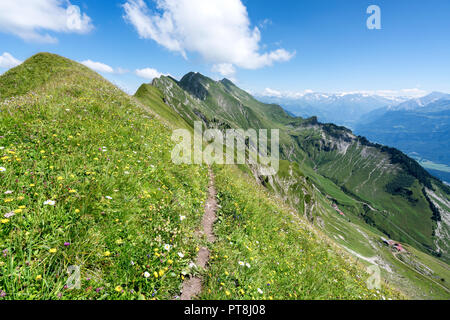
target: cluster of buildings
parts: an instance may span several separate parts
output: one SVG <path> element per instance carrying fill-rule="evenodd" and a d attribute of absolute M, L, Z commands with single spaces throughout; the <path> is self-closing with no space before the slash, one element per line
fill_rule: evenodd
<path fill-rule="evenodd" d="M 394 241 L 395 240 L 386 239 L 382 237 L 381 238 L 381 239 L 383 242 L 384 243 L 390 247 L 398 251 L 399 252 L 406 252 L 406 251 L 402 246 L 401 244 Z"/>
<path fill-rule="evenodd" d="M 345 215 L 334 202 L 332 205 L 335 210 L 342 216 L 346 216 Z"/>

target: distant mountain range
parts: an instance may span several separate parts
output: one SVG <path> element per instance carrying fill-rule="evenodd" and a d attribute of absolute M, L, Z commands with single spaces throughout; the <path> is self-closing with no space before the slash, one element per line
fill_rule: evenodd
<path fill-rule="evenodd" d="M 260 99 L 266 102 L 279 104 L 288 112 L 297 116 L 306 117 L 317 116 L 319 121 L 341 125 L 351 129 L 357 134 L 366 137 L 372 141 L 398 148 L 417 160 L 431 173 L 446 182 L 450 182 L 450 155 L 448 151 L 450 147 L 450 94 L 438 92 L 434 92 L 423 97 L 411 99 L 403 97 L 385 97 L 360 93 L 352 94 L 336 94 L 310 93 L 295 98 L 271 96 L 259 96 Z"/>
<path fill-rule="evenodd" d="M 387 107 L 375 110 L 365 116 L 365 121 L 361 121 L 354 130 L 357 134 L 362 135 L 373 141 L 392 146 L 398 148 L 417 160 L 430 172 L 446 182 L 450 182 L 450 130 L 450 95 L 438 92 L 434 92 L 424 97 L 410 100 L 393 107 Z"/>
<path fill-rule="evenodd" d="M 308 93 L 302 96 L 293 98 L 287 97 L 268 96 L 258 95 L 258 99 L 267 103 L 274 103 L 280 105 L 289 112 L 297 116 L 306 117 L 317 116 L 319 121 L 326 123 L 333 123 L 353 129 L 365 115 L 378 109 L 392 107 L 408 100 L 403 97 L 385 97 L 359 93 L 347 94 Z"/>
<path fill-rule="evenodd" d="M 443 93 L 439 92 L 432 92 L 432 93 L 423 97 L 409 100 L 392 107 L 388 108 L 389 110 L 396 111 L 402 110 L 403 111 L 417 111 L 432 112 L 437 111 L 434 104 L 438 104 L 450 100 L 450 94 Z"/>

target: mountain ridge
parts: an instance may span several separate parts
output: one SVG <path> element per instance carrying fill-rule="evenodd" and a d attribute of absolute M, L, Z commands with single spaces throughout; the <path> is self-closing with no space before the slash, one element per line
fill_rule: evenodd
<path fill-rule="evenodd" d="M 273 177 L 261 177 L 251 167 L 239 166 L 250 177 L 288 203 L 318 228 L 334 239 L 341 247 L 367 262 L 377 261 L 387 279 L 409 292 L 412 287 L 426 285 L 417 283 L 404 270 L 405 265 L 401 265 L 377 245 L 380 235 L 398 240 L 411 252 L 416 252 L 413 258 L 408 258 L 414 268 L 425 263 L 417 250 L 409 244 L 448 262 L 448 248 L 449 228 L 448 221 L 450 206 L 445 205 L 450 189 L 424 171 L 416 162 L 397 150 L 372 143 L 363 137 L 358 137 L 346 128 L 331 124 L 321 124 L 316 117 L 304 119 L 289 115 L 279 105 L 261 103 L 240 88 L 222 88 L 223 82 L 211 80 L 208 98 L 204 100 L 193 97 L 174 82 L 168 84 L 163 77 L 151 83 L 162 92 L 167 107 L 184 112 L 176 112 L 181 116 L 188 110 L 195 110 L 194 117 L 189 121 L 203 121 L 205 128 L 280 128 L 282 159 L 280 163 L 280 171 Z M 343 220 L 336 214 L 336 207 L 345 212 Z M 420 179 L 429 187 L 428 180 L 435 192 L 423 185 Z M 237 116 L 243 113 L 248 116 L 241 118 Z M 368 246 L 360 246 L 367 241 Z M 420 234 L 428 235 L 422 239 Z"/>
<path fill-rule="evenodd" d="M 398 148 L 417 159 L 419 159 L 424 166 L 436 176 L 449 182 L 450 177 L 446 172 L 446 168 L 441 166 L 450 166 L 450 158 L 447 151 L 450 146 L 448 137 L 450 136 L 450 95 L 439 93 L 434 93 L 420 99 L 414 99 L 391 109 L 387 109 L 377 110 L 377 114 L 373 114 L 369 119 L 355 128 L 356 133 L 366 136 L 372 140 Z"/>
<path fill-rule="evenodd" d="M 208 97 L 202 101 L 181 88 L 173 78 L 162 77 L 140 87 L 135 97 L 129 96 L 94 72 L 75 62 L 49 54 L 38 54 L 0 78 L 0 91 L 13 94 L 0 99 L 3 112 L 0 118 L 1 143 L 2 189 L 3 208 L 9 217 L 0 223 L 0 271 L 7 277 L 0 277 L 0 289 L 13 299 L 54 299 L 172 299 L 178 295 L 184 278 L 198 273 L 190 266 L 202 242 L 195 231 L 203 214 L 208 180 L 207 166 L 174 165 L 170 158 L 174 143 L 170 133 L 177 128 L 190 128 L 193 121 L 203 121 L 204 126 L 224 129 L 242 125 L 254 128 L 280 128 L 283 153 L 279 173 L 271 178 L 257 175 L 251 165 L 213 166 L 219 203 L 218 220 L 214 227 L 218 240 L 212 247 L 208 273 L 204 273 L 205 289 L 199 298 L 208 299 L 400 299 L 404 297 L 447 299 L 450 280 L 445 263 L 403 242 L 406 253 L 397 253 L 382 242 L 384 234 L 364 220 L 370 211 L 384 217 L 386 213 L 379 206 L 365 199 L 366 185 L 375 181 L 359 179 L 361 192 L 352 196 L 353 186 L 343 184 L 339 176 L 328 179 L 337 168 L 346 173 L 347 168 L 362 161 L 370 169 L 387 157 L 369 146 L 362 147 L 360 140 L 344 127 L 320 124 L 316 118 L 302 119 L 289 116 L 278 106 L 262 104 L 243 91 L 226 83 L 211 82 Z M 80 265 L 83 279 L 82 290 L 65 290 L 65 269 L 75 263 Z M 383 280 L 379 290 L 368 289 L 365 283 L 369 276 L 365 269 L 378 264 Z M 445 210 L 447 201 L 437 185 L 434 191 L 426 192 L 437 210 Z M 421 183 L 413 179 L 413 187 L 402 184 L 399 193 L 414 194 Z M 26 79 L 26 83 L 17 92 L 16 79 Z M 22 273 L 20 286 L 14 279 L 17 272 Z M 435 233 L 446 234 L 442 223 Z M 404 294 L 392 289 L 391 284 L 402 290 Z M 255 288 L 264 288 L 263 296 Z M 440 285 L 434 279 L 444 279 Z M 410 236 L 420 240 L 412 231 Z"/>
<path fill-rule="evenodd" d="M 171 101 L 159 89 L 146 85 L 140 92 L 145 98 L 141 102 L 126 94 L 94 72 L 75 62 L 60 59 L 56 55 L 38 54 L 29 59 L 22 65 L 0 77 L 0 88 L 13 94 L 0 100 L 3 112 L 0 118 L 2 166 L 0 185 L 2 189 L 2 210 L 8 214 L 0 223 L 0 273 L 0 288 L 6 297 L 12 299 L 125 299 L 130 300 L 173 299 L 179 296 L 184 278 L 202 272 L 192 264 L 203 241 L 196 231 L 204 211 L 208 185 L 208 166 L 175 165 L 171 160 L 171 151 L 175 143 L 171 139 L 172 128 L 177 126 L 170 117 L 180 118 L 174 109 L 165 103 Z M 295 213 L 293 209 L 236 168 L 213 166 L 220 205 L 216 224 L 217 240 L 211 247 L 210 272 L 203 274 L 206 287 L 200 299 L 241 299 L 403 299 L 404 295 L 383 282 L 377 291 L 364 285 L 369 276 L 364 265 L 354 260 L 317 228 Z M 79 266 L 82 279 L 79 290 L 67 290 L 66 269 L 74 265 Z M 306 179 L 299 179 L 296 186 L 303 187 L 315 197 L 315 191 Z M 12 81 L 23 78 L 28 81 L 30 87 L 21 86 L 19 92 Z M 174 126 L 168 126 L 158 118 L 161 111 L 170 118 L 163 119 Z M 168 86 L 176 84 L 170 79 L 164 78 Z M 53 69 L 55 77 L 49 77 L 48 68 Z M 19 271 L 22 277 L 19 284 L 15 276 Z M 198 99 L 185 95 L 193 104 Z M 246 268 L 240 267 L 239 261 L 246 261 Z M 43 78 L 39 85 L 32 82 Z M 263 295 L 256 288 L 264 288 Z"/>
<path fill-rule="evenodd" d="M 429 251 L 435 245 L 430 240 L 434 229 L 430 204 L 426 199 L 426 195 L 419 184 L 432 191 L 437 186 L 447 192 L 448 190 L 441 182 L 430 175 L 414 160 L 395 149 L 371 143 L 365 138 L 356 136 L 351 130 L 331 124 L 321 124 L 316 118 L 304 119 L 290 116 L 278 105 L 261 103 L 247 93 L 239 89 L 224 88 L 222 81 L 215 81 L 197 73 L 189 73 L 181 83 L 197 100 L 194 105 L 183 105 L 188 109 L 193 106 L 196 111 L 197 119 L 205 122 L 208 127 L 212 123 L 241 128 L 280 128 L 282 159 L 303 163 L 334 182 L 347 193 L 368 203 L 378 202 L 377 206 L 396 214 L 402 221 L 402 227 L 409 226 L 413 229 L 414 219 L 423 221 L 422 227 L 429 226 L 421 232 L 430 235 L 426 237 L 421 236 L 423 243 L 422 249 Z M 378 217 L 375 211 L 365 213 L 365 219 L 382 229 L 405 241 L 417 244 L 391 227 Z M 152 83 L 165 93 L 167 105 L 178 108 L 184 104 L 179 101 L 190 101 L 186 97 L 172 101 L 175 95 L 156 78 Z M 419 183 L 402 187 L 392 178 L 403 174 L 410 176 Z M 335 161 L 349 161 L 346 171 L 338 172 L 333 170 Z M 415 218 L 406 219 L 401 217 L 402 210 L 415 211 Z M 379 202 L 381 198 L 392 198 L 387 202 Z M 411 204 L 416 201 L 421 204 L 416 208 Z M 196 82 L 189 87 L 188 79 Z M 372 159 L 367 158 L 367 153 L 372 154 Z M 367 163 L 362 167 L 358 162 Z M 425 213 L 430 218 L 421 217 Z M 367 180 L 363 184 L 360 179 Z M 394 207 L 387 203 L 395 203 Z M 201 90 L 200 99 L 197 95 Z M 395 206 L 405 208 L 400 210 Z"/>

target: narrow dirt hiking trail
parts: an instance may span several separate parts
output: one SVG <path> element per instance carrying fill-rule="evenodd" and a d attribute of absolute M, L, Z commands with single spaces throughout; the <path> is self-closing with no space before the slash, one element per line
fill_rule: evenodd
<path fill-rule="evenodd" d="M 205 212 L 202 221 L 202 228 L 200 235 L 205 235 L 207 239 L 208 243 L 215 243 L 216 238 L 213 232 L 213 226 L 216 220 L 216 213 L 218 206 L 216 195 L 217 193 L 214 184 L 214 175 L 211 169 L 209 169 L 209 174 L 210 178 L 208 190 L 209 195 L 205 207 Z M 180 300 L 191 300 L 200 294 L 202 290 L 202 279 L 199 277 L 194 277 L 184 281 Z M 206 247 L 202 247 L 197 254 L 196 265 L 202 269 L 206 267 L 210 257 L 210 250 Z"/>

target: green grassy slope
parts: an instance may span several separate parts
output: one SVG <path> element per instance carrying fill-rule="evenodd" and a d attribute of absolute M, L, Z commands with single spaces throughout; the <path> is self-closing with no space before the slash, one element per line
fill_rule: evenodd
<path fill-rule="evenodd" d="M 320 124 L 314 118 L 308 119 L 295 118 L 289 115 L 279 106 L 261 103 L 228 80 L 214 81 L 197 73 L 189 73 L 179 81 L 171 80 L 170 86 L 167 85 L 167 78 L 157 79 L 152 83 L 162 91 L 168 104 L 182 117 L 186 118 L 185 114 L 195 111 L 196 116 L 189 115 L 189 119 L 202 119 L 207 126 L 223 128 L 257 128 L 280 129 L 281 154 L 283 159 L 296 162 L 306 171 L 313 169 L 328 180 L 319 179 L 327 185 L 330 179 L 336 187 L 360 203 L 352 211 L 359 211 L 360 218 L 396 240 L 408 243 L 420 249 L 440 256 L 449 262 L 449 251 L 438 252 L 434 235 L 437 225 L 433 218 L 433 212 L 422 190 L 424 186 L 430 188 L 433 182 L 438 190 L 443 191 L 447 188 L 435 180 L 414 161 L 394 149 L 372 144 L 354 135 L 347 129 L 329 124 Z M 362 206 L 365 202 L 365 211 Z"/>
<path fill-rule="evenodd" d="M 202 241 L 194 236 L 203 213 L 208 181 L 207 168 L 200 166 L 175 166 L 169 157 L 172 148 L 171 129 L 160 120 L 185 126 L 186 121 L 167 109 L 159 91 L 150 89 L 147 107 L 124 93 L 84 66 L 55 55 L 45 53 L 36 55 L 0 77 L 1 98 L 0 137 L 0 167 L 5 168 L 0 173 L 0 211 L 0 290 L 6 294 L 5 299 L 170 299 L 178 295 L 184 277 L 199 272 L 190 266 Z M 331 246 L 325 253 L 319 249 L 327 242 L 316 237 L 303 220 L 303 229 L 287 225 L 288 209 L 281 210 L 279 218 L 265 220 L 268 207 L 272 213 L 278 206 L 262 190 L 246 196 L 243 188 L 255 187 L 237 172 L 216 169 L 224 217 L 232 213 L 232 201 L 254 211 L 258 230 L 263 231 L 262 244 L 278 248 L 273 257 L 282 253 L 281 238 L 270 239 L 274 228 L 285 228 L 291 243 L 309 255 L 299 259 L 294 254 L 284 257 L 291 267 L 302 261 L 301 268 L 308 269 L 304 279 L 308 279 L 309 295 L 297 294 L 298 298 L 387 298 L 401 297 L 387 288 L 378 293 L 364 288 L 365 272 L 340 256 L 338 249 Z M 273 284 L 274 292 L 265 290 L 264 299 L 288 297 L 292 287 L 286 284 L 297 275 L 275 274 L 269 277 L 246 278 L 245 285 L 256 288 L 264 280 Z M 249 229 L 238 223 L 217 230 L 221 236 L 244 236 Z M 68 289 L 68 266 L 80 266 L 80 289 Z M 255 265 L 261 262 L 261 270 L 274 271 L 273 258 L 263 251 L 255 257 Z M 238 290 L 219 298 L 242 298 Z M 228 250 L 221 241 L 213 250 Z M 232 180 L 237 184 L 227 191 L 228 180 Z M 314 281 L 320 281 L 320 289 L 314 289 Z M 335 272 L 340 286 L 334 286 Z M 230 253 L 227 263 L 235 262 Z M 211 273 L 217 270 L 212 260 Z M 14 86 L 19 80 L 23 82 L 19 88 Z M 26 84 L 30 85 L 31 91 L 27 91 Z M 316 262 L 324 266 L 315 267 Z M 246 221 L 253 216 L 245 216 Z"/>
<path fill-rule="evenodd" d="M 380 290 L 368 290 L 366 282 L 369 276 L 360 265 L 352 263 L 351 259 L 334 245 L 323 235 L 299 217 L 287 206 L 280 204 L 280 199 L 275 198 L 260 186 L 257 186 L 236 169 L 229 167 L 215 169 L 218 196 L 221 206 L 216 231 L 218 235 L 218 243 L 213 246 L 211 263 L 206 275 L 206 288 L 201 298 L 214 299 L 235 298 L 246 299 L 394 299 L 402 296 L 385 286 Z"/>
<path fill-rule="evenodd" d="M 166 102 L 174 111 L 190 123 L 201 120 L 209 127 L 214 127 L 224 129 L 230 128 L 257 129 L 284 129 L 284 124 L 280 120 L 286 121 L 287 114 L 281 107 L 262 104 L 227 80 L 216 82 L 197 73 L 190 73 L 182 78 L 179 82 L 169 77 L 162 77 L 153 81 L 152 85 L 159 89 L 163 94 Z M 286 158 L 290 158 L 294 155 L 305 155 L 285 130 L 280 130 L 280 151 Z M 140 94 L 135 95 L 140 101 L 145 102 Z"/>
<path fill-rule="evenodd" d="M 7 170 L 0 173 L 0 252 L 0 290 L 6 292 L 6 299 L 132 299 L 147 298 L 169 299 L 179 294 L 183 273 L 189 273 L 189 263 L 195 258 L 197 243 L 192 236 L 202 216 L 208 178 L 206 168 L 195 166 L 174 166 L 170 160 L 171 142 L 171 131 L 137 102 L 87 68 L 62 57 L 49 54 L 38 54 L 0 77 L 0 92 L 6 100 L 1 102 L 0 131 L 0 166 Z M 69 290 L 65 288 L 68 278 L 67 269 L 73 265 L 79 266 L 81 274 L 81 290 Z M 27 83 L 34 90 L 27 92 Z M 180 215 L 187 216 L 182 222 Z M 177 252 L 185 254 L 182 259 Z"/>
<path fill-rule="evenodd" d="M 407 228 L 416 229 L 415 221 L 407 215 L 388 214 L 385 206 L 400 213 L 407 212 L 412 208 L 419 213 L 422 209 L 427 213 L 426 218 L 419 216 L 419 221 L 427 220 L 425 224 L 418 226 L 418 230 L 425 229 L 422 241 L 430 245 L 432 223 L 430 207 L 420 207 L 400 196 L 389 195 L 384 191 L 383 183 L 388 184 L 396 173 L 403 170 L 401 165 L 392 163 L 387 154 L 374 147 L 367 148 L 346 129 L 317 123 L 316 119 L 291 118 L 278 106 L 262 104 L 227 80 L 216 82 L 197 74 L 187 74 L 194 82 L 206 83 L 204 87 L 215 90 L 202 90 L 197 83 L 190 89 L 185 77 L 182 84 L 172 79 L 163 78 L 154 80 L 153 84 L 163 92 L 167 105 L 176 110 L 180 117 L 195 109 L 195 116 L 190 116 L 189 121 L 203 121 L 208 126 L 226 128 L 236 126 L 247 128 L 251 125 L 265 124 L 267 128 L 280 128 L 284 133 L 284 157 L 297 159 L 298 162 L 281 160 L 280 170 L 276 176 L 261 180 L 268 189 L 281 197 L 292 207 L 341 246 L 349 250 L 365 265 L 378 264 L 385 267 L 382 271 L 383 277 L 403 290 L 411 297 L 447 299 L 449 293 L 433 283 L 430 277 L 417 277 L 411 274 L 408 267 L 397 262 L 393 257 L 392 252 L 380 244 L 380 237 L 385 236 L 380 229 L 391 234 L 399 240 L 414 243 L 418 247 L 424 249 L 423 245 L 403 231 L 405 220 Z M 222 96 L 227 96 L 227 100 L 254 110 L 252 115 L 261 119 L 251 123 L 232 115 L 220 118 Z M 445 272 L 435 271 L 430 257 L 424 254 L 425 259 L 416 255 L 414 259 L 421 261 L 434 270 L 433 277 L 445 276 Z M 428 205 L 415 180 L 412 195 L 420 197 L 419 206 Z M 392 203 L 385 203 L 368 191 L 380 189 L 379 194 Z M 345 213 L 345 218 L 338 215 L 332 204 L 338 205 Z M 238 166 L 251 177 L 253 172 L 246 166 Z M 340 180 L 355 182 L 347 187 Z M 356 169 L 359 180 L 352 177 Z M 360 196 L 350 190 L 358 188 L 357 192 Z M 220 91 L 220 95 L 213 93 Z M 211 100 L 217 101 L 211 104 Z"/>

